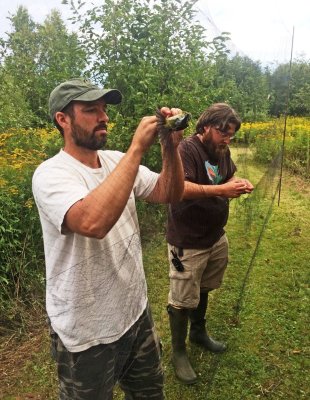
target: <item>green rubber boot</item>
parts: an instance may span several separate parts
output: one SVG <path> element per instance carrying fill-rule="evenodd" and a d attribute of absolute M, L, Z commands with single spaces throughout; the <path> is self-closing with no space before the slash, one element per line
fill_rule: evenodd
<path fill-rule="evenodd" d="M 215 340 L 208 335 L 206 327 L 206 321 L 205 316 L 207 308 L 208 302 L 208 293 L 200 293 L 200 301 L 197 309 L 191 310 L 189 313 L 189 317 L 191 322 L 189 338 L 191 342 L 197 344 L 205 349 L 214 353 L 220 353 L 224 352 L 227 348 L 226 344 Z"/>
<path fill-rule="evenodd" d="M 170 325 L 172 342 L 172 363 L 174 367 L 175 373 L 179 380 L 186 384 L 194 384 L 197 380 L 197 376 L 191 365 L 187 355 L 186 346 L 186 342 L 188 319 L 188 310 L 184 309 L 177 309 L 169 305 L 167 309 L 169 316 Z"/>

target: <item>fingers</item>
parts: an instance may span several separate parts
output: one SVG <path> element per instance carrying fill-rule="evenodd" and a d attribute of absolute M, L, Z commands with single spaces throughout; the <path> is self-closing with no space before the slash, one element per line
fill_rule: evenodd
<path fill-rule="evenodd" d="M 174 108 L 162 107 L 160 110 L 161 113 L 166 117 L 172 116 L 175 115 L 182 113 L 182 110 L 179 108 Z"/>
<path fill-rule="evenodd" d="M 157 134 L 158 134 L 158 123 L 157 116 L 156 115 L 152 116 L 146 116 L 142 118 L 136 130 L 134 137 L 134 142 L 139 144 L 143 149 L 143 151 L 153 144 Z M 177 147 L 182 139 L 183 131 L 179 131 L 173 131 L 168 137 L 162 145 L 166 144 L 165 145 L 169 147 L 172 143 L 173 147 Z M 160 110 L 161 114 L 166 118 L 172 116 L 182 113 L 182 111 L 180 108 L 176 108 L 162 107 Z"/>
<path fill-rule="evenodd" d="M 171 111 L 172 115 L 177 115 L 182 113 L 182 110 L 179 108 L 171 108 Z"/>
<path fill-rule="evenodd" d="M 254 187 L 249 180 L 245 179 L 237 179 L 233 182 L 240 184 L 240 188 L 242 187 L 243 190 L 247 193 L 249 193 L 253 191 Z"/>
<path fill-rule="evenodd" d="M 162 107 L 160 110 L 161 114 L 165 116 L 166 117 L 173 115 L 171 113 L 171 112 L 170 108 L 166 107 Z"/>
<path fill-rule="evenodd" d="M 233 198 L 237 198 L 244 194 L 247 194 L 252 192 L 254 188 L 254 186 L 246 179 L 242 179 L 238 178 L 227 182 L 226 183 L 222 185 L 225 186 L 225 197 Z"/>
<path fill-rule="evenodd" d="M 147 124 L 156 123 L 157 121 L 157 120 L 156 116 L 146 116 L 142 118 L 140 122 L 141 125 L 141 123 L 143 124 Z"/>
<path fill-rule="evenodd" d="M 234 189 L 236 196 L 237 197 L 242 196 L 240 195 L 244 194 L 248 193 L 247 189 L 247 185 L 245 181 L 244 183 L 244 180 L 236 180 L 238 181 L 234 181 Z"/>
<path fill-rule="evenodd" d="M 253 192 L 254 187 L 251 183 L 250 181 L 246 180 L 244 181 L 246 181 L 247 189 L 247 190 L 251 192 L 252 190 Z"/>
<path fill-rule="evenodd" d="M 141 120 L 137 127 L 133 137 L 133 144 L 137 146 L 143 152 L 144 152 L 153 144 L 156 137 L 157 129 L 157 120 L 155 116 L 146 116 L 141 119 Z"/>

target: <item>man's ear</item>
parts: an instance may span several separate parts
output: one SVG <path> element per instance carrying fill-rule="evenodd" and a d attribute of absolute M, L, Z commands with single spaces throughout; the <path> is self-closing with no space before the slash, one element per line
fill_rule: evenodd
<path fill-rule="evenodd" d="M 55 119 L 59 125 L 63 128 L 67 125 L 70 120 L 69 115 L 66 114 L 62 112 L 56 112 L 55 115 Z"/>
<path fill-rule="evenodd" d="M 208 126 L 204 126 L 204 132 L 208 134 L 210 131 L 211 127 L 209 124 Z"/>

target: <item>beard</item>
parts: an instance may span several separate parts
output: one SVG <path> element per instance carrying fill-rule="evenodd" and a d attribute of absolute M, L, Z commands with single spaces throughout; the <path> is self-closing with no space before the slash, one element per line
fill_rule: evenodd
<path fill-rule="evenodd" d="M 72 125 L 72 130 L 71 135 L 73 139 L 75 144 L 80 147 L 95 151 L 104 148 L 107 141 L 107 135 L 96 135 L 96 131 L 100 129 L 107 129 L 107 124 L 101 124 L 95 127 L 92 132 L 90 132 L 79 125 L 73 122 Z"/>
<path fill-rule="evenodd" d="M 218 144 L 216 144 L 213 142 L 211 133 L 209 132 L 204 138 L 204 139 L 203 143 L 210 158 L 211 163 L 217 164 L 219 169 L 219 172 L 222 177 L 226 177 L 228 171 L 227 158 L 226 156 L 229 150 L 229 149 L 228 145 L 224 143 Z"/>
<path fill-rule="evenodd" d="M 216 144 L 213 142 L 211 133 L 208 133 L 204 138 L 203 143 L 205 147 L 210 158 L 214 161 L 219 162 L 224 158 L 227 153 L 229 147 L 225 144 Z"/>

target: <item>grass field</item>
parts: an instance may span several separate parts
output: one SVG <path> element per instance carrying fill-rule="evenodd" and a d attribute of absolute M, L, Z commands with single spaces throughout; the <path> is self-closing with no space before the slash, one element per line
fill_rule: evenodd
<path fill-rule="evenodd" d="M 170 338 L 168 318 L 166 308 L 169 280 L 166 247 L 162 231 L 155 234 L 152 240 L 144 245 L 144 260 L 149 290 L 149 297 L 156 326 L 163 345 L 163 364 L 165 372 L 165 392 L 167 400 L 227 400 L 282 399 L 297 400 L 310 398 L 309 357 L 309 297 L 310 191 L 308 183 L 294 176 L 283 174 L 279 206 L 277 195 L 270 216 L 267 220 L 275 184 L 262 168 L 243 162 L 245 154 L 235 153 L 239 168 L 239 176 L 248 176 L 257 187 L 254 200 L 250 197 L 232 201 L 230 217 L 227 229 L 230 245 L 230 261 L 223 285 L 219 290 L 212 292 L 208 312 L 209 332 L 215 337 L 228 343 L 228 351 L 220 356 L 202 352 L 200 348 L 189 344 L 188 348 L 192 364 L 199 376 L 198 384 L 187 387 L 177 381 L 170 363 Z M 1 381 L 0 398 L 5 400 L 20 399 L 57 399 L 55 368 L 50 359 L 47 333 L 43 327 L 33 332 L 21 341 L 17 341 L 15 337 L 7 338 L 2 345 Z M 115 399 L 122 399 L 123 395 L 117 389 Z M 39 312 L 36 318 L 45 318 Z"/>
<path fill-rule="evenodd" d="M 170 348 L 169 324 L 164 305 L 168 288 L 166 250 L 160 239 L 156 252 L 152 251 L 154 244 L 145 253 L 145 261 L 150 291 L 150 298 L 157 323 L 157 328 L 164 344 L 164 362 L 166 374 L 166 400 L 191 399 L 203 400 L 252 399 L 262 398 L 275 399 L 310 399 L 309 358 L 309 256 L 310 232 L 308 228 L 310 199 L 308 186 L 297 178 L 286 175 L 282 177 L 282 186 L 279 206 L 277 194 L 273 205 L 271 217 L 266 220 L 278 175 L 273 182 L 259 168 L 247 167 L 247 175 L 257 186 L 257 198 L 250 207 L 244 199 L 231 202 L 231 213 L 227 229 L 230 245 L 230 262 L 222 288 L 213 293 L 208 313 L 209 328 L 212 335 L 228 342 L 228 351 L 221 356 L 203 353 L 198 347 L 189 345 L 189 350 L 193 366 L 199 374 L 199 383 L 191 387 L 186 387 L 176 381 L 169 361 Z M 240 176 L 244 172 L 240 167 Z"/>

